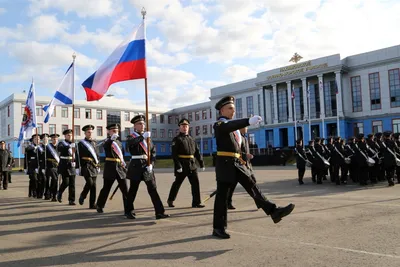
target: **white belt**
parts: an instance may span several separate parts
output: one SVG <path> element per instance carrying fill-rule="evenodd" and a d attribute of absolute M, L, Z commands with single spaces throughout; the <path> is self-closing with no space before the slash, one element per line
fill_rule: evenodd
<path fill-rule="evenodd" d="M 70 156 L 60 156 L 61 159 L 72 160 L 72 157 Z"/>
<path fill-rule="evenodd" d="M 145 159 L 146 160 L 147 159 L 147 155 L 134 155 L 130 157 L 132 158 L 130 159 Z"/>
<path fill-rule="evenodd" d="M 36 159 L 36 157 L 32 157 L 29 159 Z"/>

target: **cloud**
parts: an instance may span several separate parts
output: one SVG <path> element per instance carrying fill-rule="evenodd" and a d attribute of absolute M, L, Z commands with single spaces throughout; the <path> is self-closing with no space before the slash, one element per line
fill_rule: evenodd
<path fill-rule="evenodd" d="M 8 11 L 4 8 L 0 8 L 0 15 L 1 15 L 7 12 Z"/>
<path fill-rule="evenodd" d="M 128 90 L 122 87 L 115 86 L 115 87 L 110 88 L 107 93 L 107 94 L 111 94 L 119 96 L 124 96 L 129 95 L 129 94 Z"/>
<path fill-rule="evenodd" d="M 42 15 L 34 18 L 29 27 L 27 30 L 28 35 L 30 33 L 34 35 L 36 40 L 43 40 L 51 38 L 56 37 L 64 33 L 68 28 L 68 23 L 64 22 L 59 22 L 56 17 L 55 15 Z"/>
<path fill-rule="evenodd" d="M 122 11 L 121 0 L 87 0 L 83 1 L 75 0 L 30 0 L 29 10 L 31 15 L 36 15 L 44 10 L 53 9 L 57 9 L 62 11 L 66 14 L 71 13 L 76 13 L 79 17 L 83 18 L 90 17 L 97 17 L 112 16 L 117 14 Z"/>
<path fill-rule="evenodd" d="M 236 64 L 229 67 L 225 70 L 224 75 L 228 76 L 230 78 L 231 82 L 236 82 L 248 79 L 255 78 L 257 74 L 257 71 L 248 67 L 243 65 Z"/>

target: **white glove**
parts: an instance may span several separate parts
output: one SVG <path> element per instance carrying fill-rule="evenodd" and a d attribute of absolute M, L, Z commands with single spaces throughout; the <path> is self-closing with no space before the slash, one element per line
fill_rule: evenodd
<path fill-rule="evenodd" d="M 75 171 L 76 176 L 80 176 L 80 171 L 81 170 L 77 169 Z"/>
<path fill-rule="evenodd" d="M 100 168 L 97 168 L 97 172 L 101 173 L 100 172 Z"/>
<path fill-rule="evenodd" d="M 113 140 L 113 141 L 117 139 L 119 136 L 118 134 L 114 134 L 111 136 L 111 140 Z"/>
<path fill-rule="evenodd" d="M 27 174 L 28 173 L 27 169 L 24 169 L 24 173 Z"/>
<path fill-rule="evenodd" d="M 70 146 L 71 148 L 75 148 L 75 143 L 71 143 Z"/>
<path fill-rule="evenodd" d="M 260 116 L 254 115 L 256 116 L 251 116 L 253 117 L 249 118 L 249 124 L 252 125 L 256 125 L 262 121 L 262 117 Z"/>
<path fill-rule="evenodd" d="M 76 163 L 74 162 L 72 162 L 71 165 L 74 169 L 76 165 Z"/>
<path fill-rule="evenodd" d="M 247 154 L 247 158 L 251 160 L 252 159 L 255 157 L 251 154 Z"/>
<path fill-rule="evenodd" d="M 143 137 L 146 139 L 151 137 L 151 132 L 144 132 Z"/>
<path fill-rule="evenodd" d="M 38 174 L 39 173 L 38 169 L 35 169 L 35 173 Z"/>
<path fill-rule="evenodd" d="M 200 169 L 204 172 L 205 171 L 205 167 L 203 167 Z"/>
<path fill-rule="evenodd" d="M 177 170 L 178 173 L 182 173 L 183 171 L 183 169 L 181 168 Z"/>
<path fill-rule="evenodd" d="M 153 166 L 151 163 L 150 165 L 146 167 L 146 168 L 148 172 L 152 172 L 153 168 Z"/>
<path fill-rule="evenodd" d="M 41 170 L 43 175 L 44 173 L 45 175 L 45 170 L 44 169 Z"/>

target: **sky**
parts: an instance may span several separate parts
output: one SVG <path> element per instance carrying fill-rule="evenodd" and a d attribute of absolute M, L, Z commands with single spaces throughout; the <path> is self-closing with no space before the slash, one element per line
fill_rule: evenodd
<path fill-rule="evenodd" d="M 168 109 L 208 101 L 211 88 L 255 77 L 257 73 L 292 64 L 289 60 L 296 51 L 303 57 L 303 61 L 339 53 L 344 57 L 400 44 L 400 1 L 396 0 L 236 0 L 12 0 L 0 0 L 0 78 L 1 100 L 13 93 L 20 93 L 24 90 L 28 91 L 32 77 L 35 82 L 37 96 L 52 96 L 71 62 L 73 53 L 77 53 L 75 76 L 76 99 L 85 100 L 85 95 L 81 83 L 98 68 L 118 45 L 142 20 L 140 9 L 145 6 L 147 12 L 146 21 L 147 28 L 146 55 L 148 69 L 149 99 L 150 106 Z M 109 92 L 117 99 L 130 100 L 133 104 L 144 107 L 144 80 L 138 80 L 118 83 L 111 86 Z"/>

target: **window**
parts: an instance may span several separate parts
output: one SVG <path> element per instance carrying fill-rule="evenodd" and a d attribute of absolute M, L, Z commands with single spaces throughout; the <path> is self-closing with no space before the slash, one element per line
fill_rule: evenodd
<path fill-rule="evenodd" d="M 91 113 L 91 109 L 86 109 L 85 112 L 85 118 L 87 119 L 91 119 L 92 118 Z"/>
<path fill-rule="evenodd" d="M 179 133 L 179 129 L 176 129 L 175 134 L 176 135 L 180 134 Z"/>
<path fill-rule="evenodd" d="M 6 116 L 10 117 L 10 112 L 11 114 L 10 109 L 10 105 L 8 105 L 7 108 L 7 113 L 8 115 Z"/>
<path fill-rule="evenodd" d="M 68 129 L 68 125 L 62 125 L 62 132 L 63 132 Z"/>
<path fill-rule="evenodd" d="M 161 144 L 160 149 L 160 151 L 165 153 L 166 151 L 166 149 L 165 144 Z"/>
<path fill-rule="evenodd" d="M 74 125 L 74 135 L 77 136 L 81 136 L 81 132 L 80 127 L 79 125 Z"/>
<path fill-rule="evenodd" d="M 103 113 L 102 110 L 96 110 L 96 119 L 101 120 L 103 119 L 103 115 L 102 117 Z"/>
<path fill-rule="evenodd" d="M 271 118 L 272 122 L 274 121 L 275 117 L 275 111 L 274 106 L 275 104 L 273 91 L 271 90 L 269 91 L 270 101 L 270 105 L 271 103 L 270 108 Z"/>
<path fill-rule="evenodd" d="M 359 123 L 354 123 L 354 135 L 358 135 L 359 134 L 364 133 L 363 128 L 363 123 L 357 122 Z"/>
<path fill-rule="evenodd" d="M 287 91 L 286 89 L 284 90 L 278 90 L 277 94 L 278 96 L 278 118 L 279 122 L 287 122 L 288 120 L 288 102 Z"/>
<path fill-rule="evenodd" d="M 196 111 L 195 114 L 195 119 L 196 121 L 200 120 L 200 115 L 199 111 Z"/>
<path fill-rule="evenodd" d="M 124 115 L 124 121 L 130 121 L 130 119 L 129 112 L 126 112 L 125 110 Z"/>
<path fill-rule="evenodd" d="M 400 105 L 400 73 L 399 69 L 392 69 L 394 70 L 389 70 L 389 85 L 390 95 L 391 107 L 399 107 Z"/>
<path fill-rule="evenodd" d="M 188 114 L 188 118 L 189 122 L 191 122 L 193 118 L 192 113 L 193 112 L 189 112 Z"/>
<path fill-rule="evenodd" d="M 200 135 L 200 126 L 196 126 L 196 136 Z"/>
<path fill-rule="evenodd" d="M 208 142 L 206 141 L 204 142 L 203 143 L 203 150 L 208 150 Z"/>
<path fill-rule="evenodd" d="M 7 129 L 8 136 L 12 135 L 11 134 L 11 126 L 12 125 L 8 124 Z"/>
<path fill-rule="evenodd" d="M 41 135 L 42 133 L 43 135 L 43 124 L 39 123 L 37 125 L 37 134 Z"/>
<path fill-rule="evenodd" d="M 169 152 L 172 152 L 172 144 L 170 144 L 169 147 Z"/>
<path fill-rule="evenodd" d="M 54 124 L 50 124 L 49 127 L 49 135 L 56 134 L 56 125 Z"/>
<path fill-rule="evenodd" d="M 207 125 L 203 125 L 203 135 L 207 135 L 207 129 L 208 129 Z"/>
<path fill-rule="evenodd" d="M 36 116 L 43 116 L 43 112 L 42 105 L 37 105 L 36 108 Z"/>
<path fill-rule="evenodd" d="M 212 109 L 210 109 L 209 112 L 209 118 L 212 119 Z"/>
<path fill-rule="evenodd" d="M 156 123 L 156 114 L 152 114 L 152 123 Z"/>
<path fill-rule="evenodd" d="M 103 127 L 101 126 L 97 126 L 96 130 L 97 132 L 97 136 L 100 136 L 98 137 L 103 136 Z"/>
<path fill-rule="evenodd" d="M 382 125 L 382 121 L 372 121 L 372 131 L 374 134 L 380 132 L 382 132 L 383 127 Z"/>
<path fill-rule="evenodd" d="M 190 127 L 189 130 L 189 135 L 192 135 L 193 131 L 193 127 Z"/>
<path fill-rule="evenodd" d="M 168 124 L 172 124 L 172 115 L 169 115 L 168 118 Z"/>
<path fill-rule="evenodd" d="M 334 81 L 325 81 L 324 84 L 324 89 L 325 109 L 325 116 L 328 117 L 335 116 L 337 115 L 337 111 L 336 92 L 336 82 Z"/>
<path fill-rule="evenodd" d="M 302 91 L 302 87 L 297 87 L 299 88 L 294 88 L 294 91 L 295 97 L 293 101 L 293 105 L 294 105 L 293 109 L 295 109 L 295 111 L 296 117 L 293 119 L 297 120 L 301 120 L 303 118 L 304 114 L 303 96 Z"/>
<path fill-rule="evenodd" d="M 242 118 L 243 114 L 242 107 L 242 100 L 243 99 L 239 98 L 237 99 L 236 100 L 235 106 L 236 112 L 236 118 L 238 119 Z"/>
<path fill-rule="evenodd" d="M 400 132 L 400 119 L 394 119 L 393 118 L 392 123 L 393 132 L 396 133 Z"/>
<path fill-rule="evenodd" d="M 168 131 L 168 137 L 171 138 L 173 137 L 173 131 L 174 130 L 170 129 Z"/>
<path fill-rule="evenodd" d="M 56 117 L 56 113 L 57 107 L 56 105 L 53 110 L 53 112 L 52 117 Z"/>
<path fill-rule="evenodd" d="M 379 73 L 377 72 L 375 73 L 373 73 L 369 74 L 369 78 L 370 96 L 371 106 L 371 110 L 381 109 L 381 103 L 380 84 Z"/>
<path fill-rule="evenodd" d="M 26 105 L 21 105 L 21 114 L 23 115 L 24 114 L 25 106 Z"/>
<path fill-rule="evenodd" d="M 213 125 L 210 125 L 210 134 L 214 133 L 213 132 Z"/>
<path fill-rule="evenodd" d="M 309 87 L 309 91 L 310 97 L 309 96 L 310 106 L 310 110 L 309 112 L 311 119 L 320 118 L 320 103 L 319 92 L 320 92 L 318 84 L 309 84 L 308 87 Z"/>
<path fill-rule="evenodd" d="M 248 96 L 247 98 L 246 96 L 247 112 L 247 117 L 252 117 L 250 116 L 254 115 L 254 109 L 253 100 L 253 96 Z"/>
<path fill-rule="evenodd" d="M 68 118 L 68 107 L 63 107 L 61 108 L 62 112 L 62 118 Z"/>
<path fill-rule="evenodd" d="M 164 121 L 164 115 L 160 115 L 160 123 L 162 123 L 163 125 Z"/>
<path fill-rule="evenodd" d="M 152 129 L 151 132 L 151 137 L 153 138 L 157 138 L 157 129 Z"/>
<path fill-rule="evenodd" d="M 165 129 L 161 129 L 160 132 L 160 138 L 165 138 Z"/>
<path fill-rule="evenodd" d="M 177 114 L 175 117 L 175 124 L 178 124 L 179 122 L 179 117 Z"/>
<path fill-rule="evenodd" d="M 361 86 L 361 81 L 360 76 L 356 76 L 351 78 L 351 82 L 352 98 L 352 102 L 353 112 L 361 112 L 362 110 L 362 105 Z"/>
<path fill-rule="evenodd" d="M 80 118 L 80 108 L 74 108 L 74 118 Z"/>
<path fill-rule="evenodd" d="M 207 110 L 202 110 L 202 119 L 205 120 L 207 119 Z"/>
<path fill-rule="evenodd" d="M 130 128 L 129 127 L 125 127 L 124 132 L 124 137 L 126 137 L 130 135 Z"/>
<path fill-rule="evenodd" d="M 261 97 L 259 93 L 257 96 L 258 113 L 258 115 L 261 116 Z"/>

